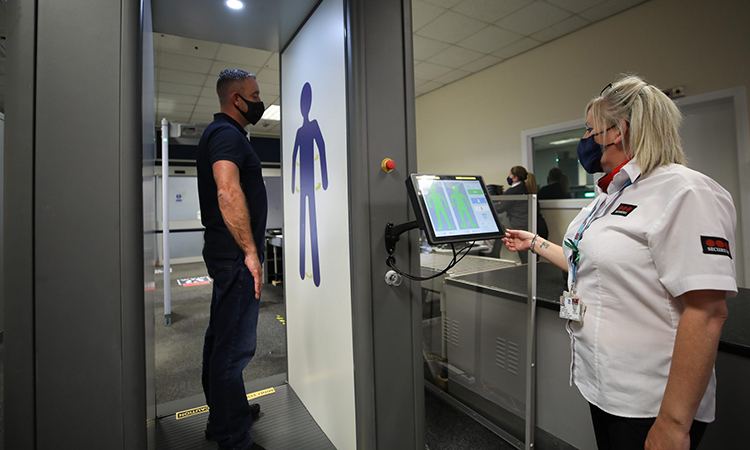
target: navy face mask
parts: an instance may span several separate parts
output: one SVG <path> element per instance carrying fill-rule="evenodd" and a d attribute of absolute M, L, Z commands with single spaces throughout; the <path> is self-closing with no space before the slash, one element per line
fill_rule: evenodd
<path fill-rule="evenodd" d="M 513 182 L 512 178 L 508 177 L 506 178 L 508 179 L 506 179 L 509 186 L 512 186 Z"/>
<path fill-rule="evenodd" d="M 601 166 L 601 158 L 603 153 L 603 149 L 615 144 L 611 143 L 606 145 L 602 145 L 596 142 L 594 138 L 603 132 L 600 132 L 592 135 L 585 139 L 581 139 L 577 147 L 578 160 L 587 173 L 593 174 L 604 171 Z M 607 131 L 615 126 L 613 126 L 604 131 Z"/>

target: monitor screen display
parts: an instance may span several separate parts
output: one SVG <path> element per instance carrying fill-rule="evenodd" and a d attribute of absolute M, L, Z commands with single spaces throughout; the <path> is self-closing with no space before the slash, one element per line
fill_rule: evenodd
<path fill-rule="evenodd" d="M 481 176 L 434 175 L 412 174 L 408 180 L 407 184 L 419 225 L 425 232 L 429 242 L 433 244 L 491 239 L 496 239 L 504 236 L 504 232 L 491 205 L 489 196 Z"/>

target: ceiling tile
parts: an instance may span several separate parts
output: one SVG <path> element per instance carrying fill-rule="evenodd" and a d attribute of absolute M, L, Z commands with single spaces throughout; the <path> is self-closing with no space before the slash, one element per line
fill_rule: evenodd
<path fill-rule="evenodd" d="M 428 63 L 436 64 L 454 68 L 458 68 L 475 60 L 483 56 L 481 53 L 455 46 L 451 46 L 451 47 L 428 59 Z"/>
<path fill-rule="evenodd" d="M 535 0 L 466 0 L 456 6 L 453 10 L 473 18 L 487 22 L 493 23 L 501 19 L 527 5 Z"/>
<path fill-rule="evenodd" d="M 462 70 L 455 70 L 442 76 L 435 79 L 434 81 L 441 83 L 446 84 L 456 81 L 466 76 L 471 74 L 470 72 Z"/>
<path fill-rule="evenodd" d="M 530 35 L 561 21 L 570 16 L 571 13 L 555 6 L 539 1 L 533 3 L 497 22 L 496 25 L 523 35 Z"/>
<path fill-rule="evenodd" d="M 541 44 L 540 42 L 530 38 L 525 38 L 513 44 L 498 51 L 493 53 L 493 57 L 494 56 L 505 59 L 515 56 L 536 47 Z"/>
<path fill-rule="evenodd" d="M 609 0 L 546 0 L 547 2 L 555 5 L 562 8 L 574 13 L 579 13 L 583 11 L 591 8 L 599 4 L 607 2 Z"/>
<path fill-rule="evenodd" d="M 167 82 L 200 86 L 203 85 L 206 79 L 206 75 L 202 74 L 184 72 L 167 69 L 159 69 L 158 80 Z"/>
<path fill-rule="evenodd" d="M 197 96 L 184 95 L 159 92 L 158 95 L 158 102 L 171 102 L 180 104 L 195 105 L 198 98 Z"/>
<path fill-rule="evenodd" d="M 215 113 L 219 112 L 218 103 L 217 106 L 207 106 L 199 105 L 195 106 L 194 111 L 193 109 L 193 114 L 208 114 L 212 115 Z"/>
<path fill-rule="evenodd" d="M 213 97 L 217 96 L 215 84 L 211 84 L 213 85 L 209 87 L 208 86 L 204 86 L 201 91 L 200 96 L 205 97 Z"/>
<path fill-rule="evenodd" d="M 425 80 L 417 79 L 415 77 L 415 89 L 430 81 Z"/>
<path fill-rule="evenodd" d="M 414 67 L 415 78 L 426 80 L 432 80 L 447 73 L 451 71 L 451 68 L 447 67 L 440 66 L 425 62 L 421 62 Z"/>
<path fill-rule="evenodd" d="M 172 83 L 164 82 L 163 81 L 158 83 L 158 91 L 160 92 L 178 94 L 188 95 L 195 96 L 199 96 L 203 87 L 190 85 Z"/>
<path fill-rule="evenodd" d="M 448 11 L 418 31 L 417 34 L 440 41 L 454 44 L 474 34 L 488 25 L 486 23 L 451 11 Z"/>
<path fill-rule="evenodd" d="M 272 54 L 272 52 L 226 44 L 221 44 L 215 59 L 221 61 L 259 67 L 263 66 Z"/>
<path fill-rule="evenodd" d="M 583 12 L 579 14 L 585 18 L 592 21 L 597 21 L 621 12 L 645 1 L 646 0 L 610 0 Z"/>
<path fill-rule="evenodd" d="M 220 107 L 219 101 L 217 97 L 199 97 L 197 102 L 197 106 L 208 106 L 217 108 L 221 108 Z"/>
<path fill-rule="evenodd" d="M 420 29 L 445 12 L 447 10 L 438 6 L 419 0 L 414 0 L 412 3 L 412 24 L 413 32 Z"/>
<path fill-rule="evenodd" d="M 491 55 L 487 55 L 477 60 L 464 66 L 460 69 L 472 72 L 477 72 L 496 64 L 502 61 L 503 59 Z"/>
<path fill-rule="evenodd" d="M 274 70 L 280 70 L 279 58 L 279 54 L 277 53 L 273 53 L 273 54 L 268 60 L 263 67 L 266 68 Z"/>
<path fill-rule="evenodd" d="M 423 61 L 450 47 L 450 44 L 423 37 L 415 34 L 413 37 L 414 59 L 417 61 Z"/>
<path fill-rule="evenodd" d="M 261 93 L 261 97 L 264 95 L 273 95 L 277 96 L 280 95 L 280 88 L 279 84 L 271 83 L 267 83 L 263 82 L 260 86 Z"/>
<path fill-rule="evenodd" d="M 176 113 L 174 112 L 183 113 L 190 113 L 194 110 L 194 105 L 186 104 L 180 104 L 169 101 L 164 100 L 157 102 L 157 110 L 163 113 Z"/>
<path fill-rule="evenodd" d="M 572 16 L 548 28 L 542 30 L 532 35 L 532 38 L 544 42 L 550 41 L 570 33 L 586 26 L 591 23 L 579 16 Z"/>
<path fill-rule="evenodd" d="M 459 42 L 459 46 L 467 48 L 484 53 L 492 53 L 517 41 L 525 36 L 494 26 L 488 26 L 477 33 Z"/>
<path fill-rule="evenodd" d="M 433 81 L 429 81 L 424 84 L 417 89 L 415 89 L 415 95 L 418 96 L 422 95 L 431 91 L 439 88 L 443 86 L 443 84 Z"/>
<path fill-rule="evenodd" d="M 427 2 L 440 6 L 444 8 L 451 8 L 461 2 L 463 0 L 426 0 Z"/>
<path fill-rule="evenodd" d="M 269 105 L 274 104 L 278 101 L 280 97 L 272 95 L 267 95 L 269 96 L 263 96 L 262 99 L 265 105 Z"/>
<path fill-rule="evenodd" d="M 257 74 L 257 81 L 260 83 L 265 83 L 280 84 L 280 72 L 276 70 L 268 69 L 261 69 Z"/>
<path fill-rule="evenodd" d="M 168 69 L 205 74 L 208 73 L 211 67 L 212 61 L 208 59 L 184 56 L 166 53 L 161 53 L 159 60 L 159 67 Z"/>
<path fill-rule="evenodd" d="M 253 66 L 243 65 L 239 64 L 220 61 L 215 61 L 210 69 L 210 77 L 214 77 L 213 84 L 215 85 L 217 79 L 219 75 L 223 70 L 230 69 L 239 69 L 253 74 L 257 74 L 260 70 L 260 66 Z"/>
<path fill-rule="evenodd" d="M 170 53 L 208 59 L 214 59 L 219 48 L 220 44 L 214 42 L 204 41 L 164 34 L 154 33 L 154 42 L 155 48 L 158 48 L 160 52 Z"/>

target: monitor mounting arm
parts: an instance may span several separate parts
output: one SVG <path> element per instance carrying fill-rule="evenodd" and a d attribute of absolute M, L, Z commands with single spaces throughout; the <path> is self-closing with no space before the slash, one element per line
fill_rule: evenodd
<path fill-rule="evenodd" d="M 419 227 L 417 220 L 405 223 L 399 225 L 395 225 L 390 222 L 386 225 L 385 232 L 385 239 L 386 249 L 389 256 L 394 254 L 396 244 L 399 240 L 400 235 L 408 231 Z"/>

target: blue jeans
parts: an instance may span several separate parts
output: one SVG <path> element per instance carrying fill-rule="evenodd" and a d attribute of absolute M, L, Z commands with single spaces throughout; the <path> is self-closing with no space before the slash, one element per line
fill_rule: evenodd
<path fill-rule="evenodd" d="M 248 448 L 254 443 L 248 432 L 252 422 L 251 411 L 248 403 L 242 374 L 243 370 L 254 356 L 257 343 L 257 326 L 260 300 L 255 299 L 254 279 L 244 263 L 244 255 L 240 254 L 235 260 L 218 260 L 206 259 L 206 264 L 209 274 L 214 280 L 209 323 L 204 340 L 202 382 L 207 404 L 210 408 L 208 428 L 221 449 L 243 450 Z"/>

